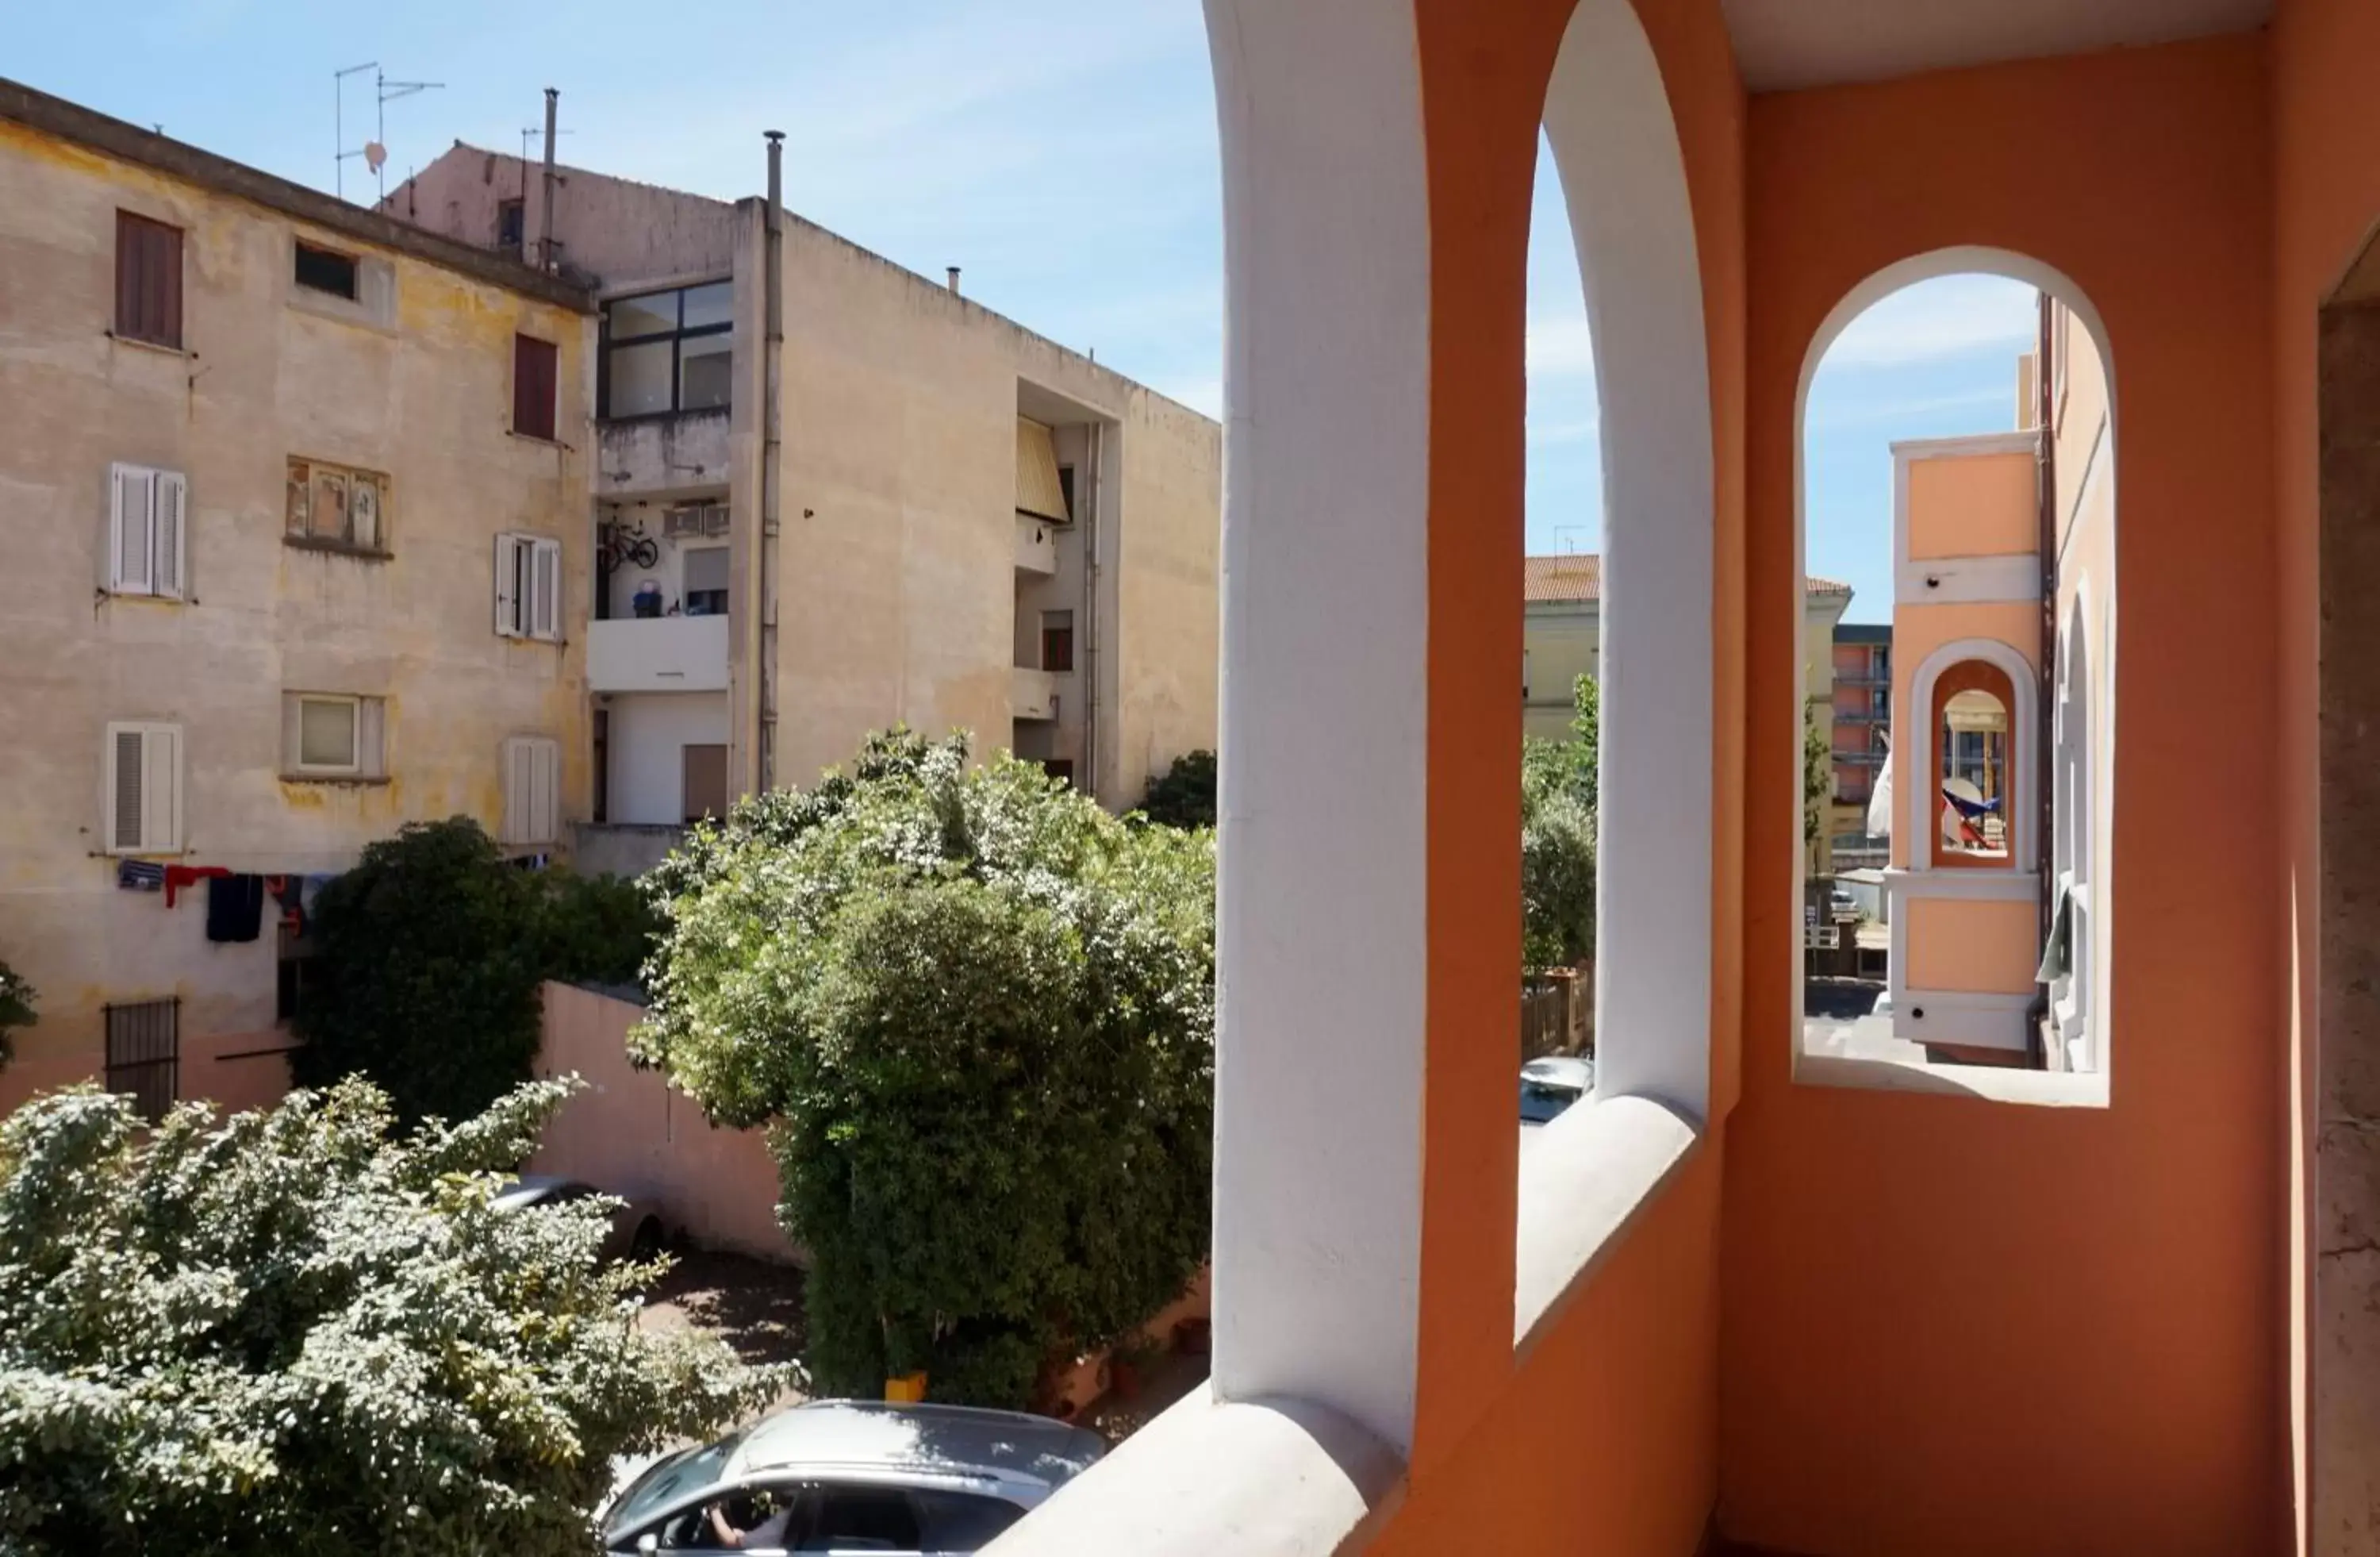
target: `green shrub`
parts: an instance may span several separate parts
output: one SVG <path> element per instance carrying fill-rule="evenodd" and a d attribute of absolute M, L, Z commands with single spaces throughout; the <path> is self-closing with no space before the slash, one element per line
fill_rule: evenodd
<path fill-rule="evenodd" d="M 544 970 L 543 888 L 533 874 L 510 866 L 476 821 L 459 816 L 439 823 L 407 823 L 395 836 L 368 845 L 358 866 L 322 888 L 310 931 L 317 947 L 294 1026 L 302 1044 L 291 1054 L 293 1078 L 301 1086 L 324 1087 L 355 1072 L 368 1076 L 386 1092 L 401 1119 L 471 1117 L 529 1076 L 540 1042 L 540 981 Z"/>
<path fill-rule="evenodd" d="M 589 878 L 558 868 L 535 874 L 542 900 L 539 903 L 541 967 L 545 977 L 571 982 L 614 985 L 634 983 L 653 947 L 662 924 L 640 883 L 607 873 Z"/>
<path fill-rule="evenodd" d="M 783 1371 L 746 1369 L 722 1344 L 691 1331 L 643 1331 L 633 1321 L 634 1292 L 657 1268 L 608 1266 L 597 1258 L 608 1217 L 597 1201 L 505 1214 L 490 1204 L 496 1177 L 523 1161 L 569 1083 L 519 1088 L 477 1119 L 398 1139 L 385 1097 L 364 1081 L 352 1081 L 218 1123 L 206 1104 L 184 1104 L 149 1133 L 127 1099 L 79 1089 L 38 1098 L 0 1123 L 0 1551 L 30 1553 L 417 1554 L 438 1557 L 492 1551 L 575 1557 L 591 1550 L 588 1518 L 609 1487 L 613 1457 L 714 1433 L 790 1383 Z"/>
<path fill-rule="evenodd" d="M 1149 821 L 1178 828 L 1214 827 L 1217 822 L 1217 757 L 1213 751 L 1201 748 L 1176 758 L 1164 774 L 1151 779 L 1140 809 Z"/>
<path fill-rule="evenodd" d="M 871 738 L 849 774 L 740 803 L 723 827 L 704 826 L 652 878 L 668 928 L 650 968 L 650 1010 L 631 1042 L 727 1125 L 771 1125 L 787 1229 L 814 1257 L 806 1290 L 810 1371 L 825 1392 L 874 1393 L 887 1376 L 925 1368 L 935 1399 L 1024 1405 L 1057 1360 L 1126 1334 L 1179 1295 L 1208 1252 L 1212 1100 L 1213 834 L 1123 824 L 1034 765 L 1004 757 L 971 772 L 963 736 L 934 745 L 898 730 Z"/>
<path fill-rule="evenodd" d="M 35 1009 L 38 991 L 5 963 L 0 963 L 0 1068 L 4 1068 L 13 1057 L 12 1031 L 16 1028 L 34 1025 L 37 1019 Z"/>

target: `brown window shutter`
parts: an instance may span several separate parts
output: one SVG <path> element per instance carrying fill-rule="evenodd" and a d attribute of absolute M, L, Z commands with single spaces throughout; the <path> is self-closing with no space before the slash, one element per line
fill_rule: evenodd
<path fill-rule="evenodd" d="M 154 234 L 157 259 L 155 278 L 161 298 L 158 317 L 163 343 L 178 348 L 182 342 L 183 286 L 182 248 L 184 236 L 179 229 L 158 225 Z"/>
<path fill-rule="evenodd" d="M 514 431 L 517 433 L 552 440 L 555 436 L 558 347 L 554 344 L 524 335 L 516 335 Z"/>
<path fill-rule="evenodd" d="M 182 230 L 125 211 L 117 212 L 115 332 L 118 335 L 179 349 L 182 337 Z"/>

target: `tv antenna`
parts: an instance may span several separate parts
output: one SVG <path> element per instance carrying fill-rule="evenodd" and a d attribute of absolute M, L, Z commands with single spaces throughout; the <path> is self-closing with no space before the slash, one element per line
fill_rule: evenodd
<path fill-rule="evenodd" d="M 1600 527 L 1594 525 L 1574 523 L 1556 526 L 1552 530 L 1558 549 L 1565 555 L 1578 553 L 1577 537 L 1583 534 L 1594 534 Z"/>
<path fill-rule="evenodd" d="M 385 134 L 385 109 L 388 103 L 432 90 L 442 90 L 445 83 L 431 81 L 392 80 L 386 78 L 378 62 L 368 63 L 334 71 L 334 190 L 344 200 L 344 170 L 346 160 L 360 158 L 373 175 L 380 196 L 384 199 Z M 346 78 L 370 70 L 373 75 L 375 107 L 374 137 L 359 148 L 346 148 L 344 133 L 344 98 Z"/>

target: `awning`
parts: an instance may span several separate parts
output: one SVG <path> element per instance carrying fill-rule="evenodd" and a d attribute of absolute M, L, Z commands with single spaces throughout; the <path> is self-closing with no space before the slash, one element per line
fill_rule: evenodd
<path fill-rule="evenodd" d="M 1022 513 L 1060 523 L 1070 523 L 1072 518 L 1060 476 L 1050 428 L 1020 416 L 1017 420 L 1016 445 L 1015 509 Z"/>

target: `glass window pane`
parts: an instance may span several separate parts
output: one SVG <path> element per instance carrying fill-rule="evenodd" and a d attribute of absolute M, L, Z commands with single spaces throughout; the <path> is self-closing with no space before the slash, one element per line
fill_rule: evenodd
<path fill-rule="evenodd" d="M 304 699 L 300 701 L 299 762 L 302 767 L 347 768 L 356 766 L 356 704 L 341 700 Z"/>
<path fill-rule="evenodd" d="M 678 292 L 672 291 L 618 299 L 605 306 L 607 322 L 612 339 L 618 340 L 670 333 L 677 328 Z"/>
<path fill-rule="evenodd" d="M 625 417 L 671 410 L 672 342 L 665 340 L 612 349 L 608 355 L 608 391 L 605 416 Z"/>
<path fill-rule="evenodd" d="M 733 283 L 719 282 L 687 288 L 684 293 L 683 328 L 689 330 L 731 323 L 733 315 Z"/>
<path fill-rule="evenodd" d="M 730 405 L 733 375 L 732 335 L 725 334 L 685 340 L 681 345 L 680 395 L 679 408 L 688 410 L 722 407 Z"/>

